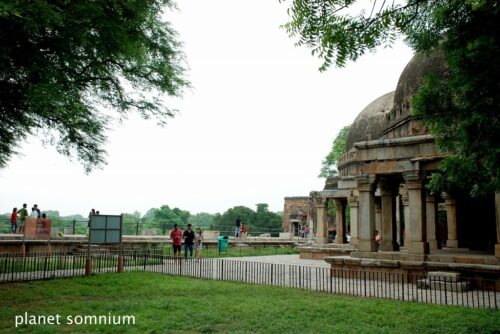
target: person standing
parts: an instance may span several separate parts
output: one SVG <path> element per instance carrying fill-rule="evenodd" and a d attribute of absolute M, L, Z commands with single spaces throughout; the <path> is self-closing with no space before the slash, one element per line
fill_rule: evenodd
<path fill-rule="evenodd" d="M 193 255 L 193 246 L 195 237 L 194 230 L 193 232 L 191 228 L 192 226 L 193 225 L 189 224 L 187 226 L 187 230 L 185 230 L 183 234 L 184 244 L 184 257 L 187 258 L 187 252 L 189 248 L 190 256 L 191 258 Z"/>
<path fill-rule="evenodd" d="M 195 239 L 195 256 L 198 258 L 202 257 L 201 256 L 202 245 L 203 237 L 201 228 L 197 228 L 196 230 Z"/>
<path fill-rule="evenodd" d="M 19 231 L 20 233 L 24 232 L 25 222 L 26 222 L 26 218 L 28 215 L 27 205 L 28 204 L 24 203 L 21 209 L 18 211 L 20 224 L 19 225 Z"/>
<path fill-rule="evenodd" d="M 241 220 L 239 214 L 236 218 L 235 223 L 235 237 L 238 238 L 240 234 L 240 232 Z"/>
<path fill-rule="evenodd" d="M 31 218 L 37 219 L 41 218 L 41 214 L 40 209 L 39 209 L 37 204 L 34 204 L 33 209 L 32 207 Z"/>
<path fill-rule="evenodd" d="M 241 226 L 241 230 L 240 234 L 242 238 L 246 238 L 247 232 L 247 228 L 245 223 L 242 223 Z"/>
<path fill-rule="evenodd" d="M 174 224 L 174 230 L 172 230 L 170 234 L 170 238 L 172 239 L 173 250 L 174 256 L 180 256 L 181 252 L 182 238 L 182 232 L 179 228 L 178 230 L 177 224 Z"/>
<path fill-rule="evenodd" d="M 11 230 L 13 234 L 15 234 L 17 230 L 17 220 L 18 216 L 17 207 L 15 207 L 12 212 L 10 220 L 11 224 Z"/>

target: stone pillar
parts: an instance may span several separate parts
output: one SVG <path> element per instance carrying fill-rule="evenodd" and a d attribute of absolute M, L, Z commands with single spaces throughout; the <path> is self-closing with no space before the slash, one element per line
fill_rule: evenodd
<path fill-rule="evenodd" d="M 351 236 L 350 243 L 354 245 L 357 245 L 359 240 L 358 233 L 358 207 L 359 205 L 358 198 L 354 196 L 351 196 L 348 198 L 350 210 L 350 216 Z"/>
<path fill-rule="evenodd" d="M 495 256 L 499 258 L 500 258 L 500 191 L 495 192 L 495 197 L 496 217 L 496 235 L 497 235 L 495 247 Z"/>
<path fill-rule="evenodd" d="M 359 194 L 358 229 L 358 251 L 367 252 L 372 252 L 377 251 L 377 246 L 374 240 L 375 222 L 375 201 L 374 190 L 375 176 L 359 176 L 357 180 Z"/>
<path fill-rule="evenodd" d="M 393 213 L 392 196 L 392 192 L 388 178 L 381 178 L 379 185 L 381 196 L 381 230 L 379 230 L 382 238 L 380 246 L 380 250 L 387 251 L 394 251 L 393 232 Z"/>
<path fill-rule="evenodd" d="M 345 217 L 344 208 L 345 210 L 344 200 L 338 199 L 334 199 L 336 211 L 336 243 L 339 244 L 344 244 L 346 243 L 345 232 Z"/>
<path fill-rule="evenodd" d="M 380 233 L 381 233 L 382 227 L 382 211 L 381 202 L 378 202 L 375 198 L 375 229 Z"/>
<path fill-rule="evenodd" d="M 445 201 L 446 208 L 447 212 L 447 229 L 448 233 L 447 237 L 446 246 L 448 248 L 458 248 L 457 229 L 456 205 L 455 199 L 448 193 L 442 192 L 442 196 Z"/>
<path fill-rule="evenodd" d="M 405 247 L 408 245 L 410 238 L 408 225 L 409 227 L 409 203 L 408 192 L 405 186 L 402 192 L 401 198 L 403 209 L 404 226 L 403 237 L 403 244 Z"/>
<path fill-rule="evenodd" d="M 323 245 L 328 243 L 328 231 L 327 210 L 326 199 L 321 197 L 316 197 L 314 200 L 314 204 L 316 211 L 317 226 L 316 241 L 319 245 Z"/>
<path fill-rule="evenodd" d="M 396 240 L 399 246 L 400 244 L 401 246 L 401 227 L 402 229 L 401 222 L 401 206 L 399 193 L 396 197 Z"/>
<path fill-rule="evenodd" d="M 406 227 L 409 231 L 409 242 L 405 245 L 409 253 L 423 255 L 428 253 L 428 244 L 426 241 L 426 231 L 425 208 L 423 192 L 423 184 L 422 177 L 418 171 L 404 172 L 403 175 L 406 183 L 406 187 L 408 191 L 409 209 L 409 219 Z"/>
<path fill-rule="evenodd" d="M 308 222 L 309 230 L 308 239 L 313 239 L 315 237 L 314 230 L 314 223 L 312 219 L 308 218 Z"/>
<path fill-rule="evenodd" d="M 435 198 L 433 195 L 426 195 L 426 231 L 427 241 L 429 245 L 429 250 L 434 250 L 438 249 L 437 241 L 436 236 L 436 226 L 437 208 Z"/>

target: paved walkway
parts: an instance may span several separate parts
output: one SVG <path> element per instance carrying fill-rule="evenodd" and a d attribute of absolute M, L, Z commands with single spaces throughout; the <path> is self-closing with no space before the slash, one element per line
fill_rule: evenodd
<path fill-rule="evenodd" d="M 257 256 L 242 257 L 228 258 L 224 258 L 234 260 L 252 262 L 269 263 L 278 264 L 297 265 L 319 267 L 330 268 L 330 264 L 322 260 L 300 259 L 298 254 L 293 254 L 291 255 L 279 255 Z"/>

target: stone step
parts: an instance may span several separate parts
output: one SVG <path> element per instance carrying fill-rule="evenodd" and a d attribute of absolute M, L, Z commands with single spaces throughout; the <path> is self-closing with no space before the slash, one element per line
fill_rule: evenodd
<path fill-rule="evenodd" d="M 471 283 L 467 281 L 456 282 L 452 282 L 443 280 L 430 280 L 426 278 L 426 279 L 417 280 L 417 288 L 426 289 L 436 290 L 440 291 L 459 292 L 465 292 L 471 290 Z"/>
<path fill-rule="evenodd" d="M 427 274 L 428 279 L 432 280 L 450 282 L 459 282 L 460 280 L 460 273 L 456 272 L 435 271 L 429 271 Z"/>

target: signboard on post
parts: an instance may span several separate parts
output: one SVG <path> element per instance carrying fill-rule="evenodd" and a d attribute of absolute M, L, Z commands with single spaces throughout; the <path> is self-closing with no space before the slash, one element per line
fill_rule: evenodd
<path fill-rule="evenodd" d="M 89 242 L 93 244 L 120 244 L 122 241 L 122 215 L 91 215 L 89 225 Z"/>

